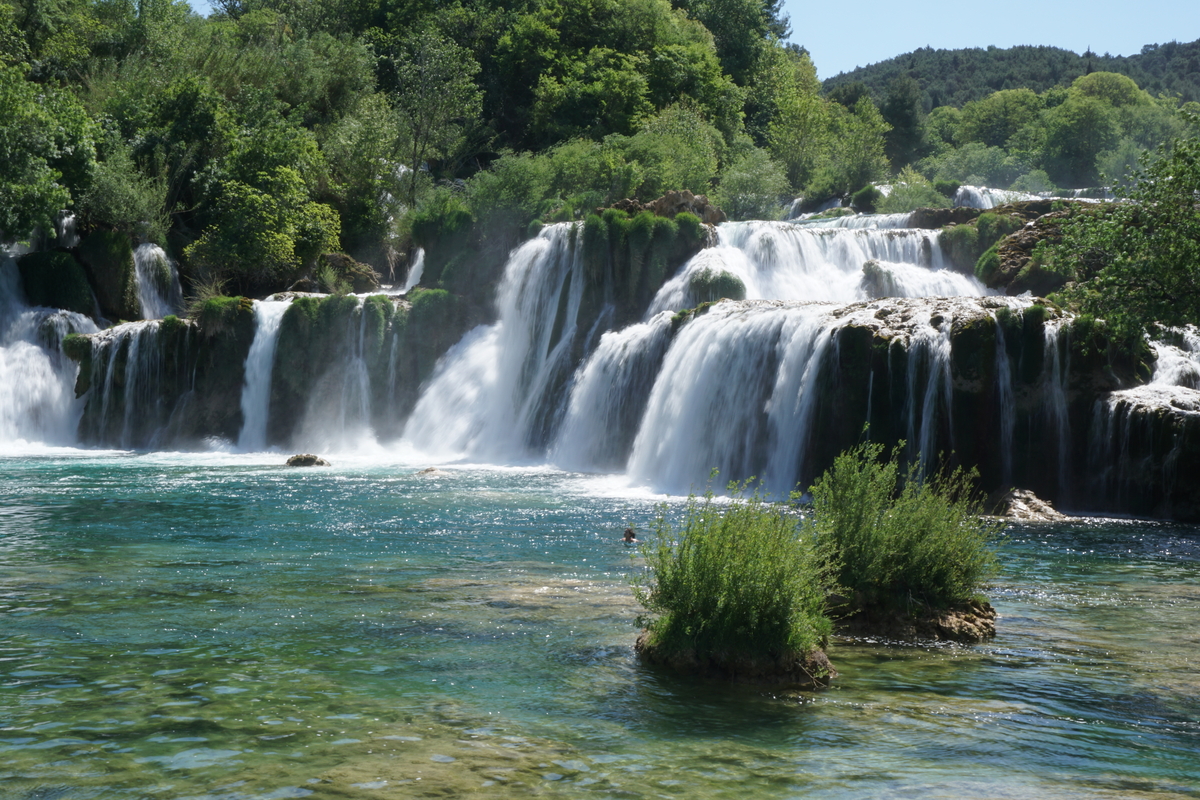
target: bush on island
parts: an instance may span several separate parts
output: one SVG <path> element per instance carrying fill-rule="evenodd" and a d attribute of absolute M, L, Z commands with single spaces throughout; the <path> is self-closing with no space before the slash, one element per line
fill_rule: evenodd
<path fill-rule="evenodd" d="M 919 604 L 931 609 L 945 609 L 971 601 L 995 568 L 995 557 L 989 545 L 1000 525 L 982 518 L 982 499 L 974 489 L 975 473 L 958 469 L 939 472 L 921 479 L 917 462 L 902 470 L 900 463 L 901 443 L 887 460 L 883 460 L 883 444 L 864 443 L 842 453 L 812 487 L 813 511 L 811 526 L 819 541 L 837 554 L 838 582 L 851 595 L 851 610 L 873 607 Z"/>
<path fill-rule="evenodd" d="M 646 546 L 648 574 L 635 579 L 634 594 L 651 615 L 638 621 L 646 627 L 636 646 L 643 658 L 684 671 L 743 680 L 812 684 L 834 675 L 822 652 L 833 626 L 823 610 L 832 586 L 831 558 L 801 526 L 801 518 L 787 505 L 767 502 L 757 494 L 743 497 L 744 486 L 730 485 L 732 499 L 727 503 L 715 501 L 711 491 L 702 498 L 691 497 L 677 527 L 663 513 L 654 524 L 654 541 Z"/>

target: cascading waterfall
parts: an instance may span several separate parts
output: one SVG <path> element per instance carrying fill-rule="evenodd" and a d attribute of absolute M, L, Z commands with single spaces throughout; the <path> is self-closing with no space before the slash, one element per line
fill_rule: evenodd
<path fill-rule="evenodd" d="M 423 275 L 425 255 L 424 248 L 417 248 L 413 261 L 408 273 L 403 289 L 402 293 L 406 294 L 418 285 Z"/>
<path fill-rule="evenodd" d="M 747 299 L 851 302 L 885 296 L 983 296 L 988 291 L 976 278 L 951 271 L 940 247 L 938 231 L 901 228 L 822 227 L 812 224 L 769 222 L 726 223 L 718 228 L 718 246 L 703 250 L 661 289 L 651 307 L 650 315 L 665 310 L 680 310 L 697 304 L 689 289 L 696 276 L 709 272 L 728 272 L 745 284 Z M 907 215 L 871 215 L 853 219 L 891 223 L 907 219 Z M 866 263 L 874 264 L 865 273 Z"/>
<path fill-rule="evenodd" d="M 182 304 L 182 289 L 175 264 L 160 246 L 150 243 L 142 243 L 134 251 L 134 261 L 138 290 L 139 303 L 143 319 L 160 319 L 179 310 Z"/>
<path fill-rule="evenodd" d="M 1011 486 L 1013 479 L 1013 452 L 1016 415 L 1012 372 L 1003 325 L 996 321 L 996 379 L 997 399 L 1000 415 L 1000 442 L 1001 476 L 1004 486 Z"/>
<path fill-rule="evenodd" d="M 366 361 L 366 317 L 363 298 L 353 298 L 358 301 L 354 313 L 347 315 L 345 333 L 339 338 L 342 343 L 334 360 L 311 389 L 301 423 L 295 435 L 296 442 L 300 447 L 329 451 L 377 446 L 373 427 L 370 373 Z"/>
<path fill-rule="evenodd" d="M 1069 344 L 1065 337 L 1060 337 L 1060 324 L 1045 324 L 1043 384 L 1043 395 L 1045 399 L 1044 412 L 1048 424 L 1055 437 L 1059 492 L 1065 491 L 1067 485 L 1067 469 L 1070 446 L 1070 427 L 1067 390 L 1070 357 Z"/>
<path fill-rule="evenodd" d="M 512 253 L 497 294 L 498 322 L 475 328 L 442 359 L 406 425 L 403 437 L 424 453 L 441 458 L 471 458 L 505 462 L 530 458 L 528 438 L 535 416 L 555 378 L 572 366 L 567 362 L 576 334 L 576 323 L 584 280 L 580 250 L 576 245 L 578 226 L 574 223 L 560 223 L 547 227 Z"/>
<path fill-rule="evenodd" d="M 940 408 L 946 416 L 946 427 L 950 427 L 949 413 L 951 388 L 950 367 L 950 320 L 943 320 L 937 328 L 921 328 L 908 345 L 909 356 L 906 386 L 907 447 L 910 459 L 919 459 L 921 472 L 927 472 L 935 456 Z"/>
<path fill-rule="evenodd" d="M 647 322 L 603 334 L 594 352 L 577 374 L 566 413 L 551 459 L 557 466 L 581 471 L 622 469 L 671 338 L 671 315 L 664 311 Z"/>
<path fill-rule="evenodd" d="M 92 320 L 75 312 L 28 306 L 24 303 L 19 272 L 10 252 L 6 251 L 0 258 L 0 445 L 12 446 L 32 443 L 66 445 L 74 443 L 75 430 L 84 405 L 74 397 L 74 385 L 78 367 L 61 353 L 61 342 L 70 333 L 94 333 L 98 330 Z"/>
<path fill-rule="evenodd" d="M 1038 195 L 1019 191 L 995 189 L 990 187 L 963 185 L 956 191 L 953 201 L 955 207 L 964 207 L 988 210 L 1003 204 L 1043 199 Z"/>
<path fill-rule="evenodd" d="M 163 430 L 161 400 L 162 359 L 157 349 L 160 320 L 151 320 L 120 325 L 102 332 L 91 339 L 92 355 L 91 387 L 100 393 L 100 411 L 92 436 L 95 441 L 124 448 L 155 446 Z"/>
<path fill-rule="evenodd" d="M 241 399 L 243 422 L 237 444 L 239 450 L 250 452 L 260 451 L 266 449 L 272 374 L 282 317 L 291 303 L 254 301 L 255 332 L 250 349 L 245 361 L 245 377 Z"/>

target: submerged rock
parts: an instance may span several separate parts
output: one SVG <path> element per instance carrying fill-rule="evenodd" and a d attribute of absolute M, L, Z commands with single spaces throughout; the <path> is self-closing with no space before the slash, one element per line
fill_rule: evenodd
<path fill-rule="evenodd" d="M 286 465 L 293 467 L 331 466 L 330 462 L 314 454 L 296 454 L 287 459 Z"/>
<path fill-rule="evenodd" d="M 635 651 L 645 662 L 666 667 L 683 674 L 714 678 L 742 683 L 777 685 L 805 689 L 826 687 L 838 675 L 824 651 L 818 649 L 808 653 L 791 652 L 773 656 L 750 656 L 743 654 L 719 653 L 702 656 L 692 649 L 668 651 L 650 642 L 651 633 L 643 629 L 635 644 Z"/>
<path fill-rule="evenodd" d="M 874 608 L 862 609 L 838 621 L 834 630 L 839 634 L 854 637 L 873 637 L 904 640 L 921 639 L 976 643 L 995 636 L 997 613 L 988 601 L 973 600 L 954 608 L 936 610 L 918 606 L 908 609 L 884 609 Z"/>
<path fill-rule="evenodd" d="M 434 477 L 446 474 L 441 470 L 435 467 L 429 467 L 413 473 L 417 476 Z"/>
<path fill-rule="evenodd" d="M 988 505 L 996 516 L 1023 521 L 1057 521 L 1069 518 L 1055 509 L 1050 503 L 1039 498 L 1031 490 L 1019 489 L 994 492 L 988 499 Z"/>

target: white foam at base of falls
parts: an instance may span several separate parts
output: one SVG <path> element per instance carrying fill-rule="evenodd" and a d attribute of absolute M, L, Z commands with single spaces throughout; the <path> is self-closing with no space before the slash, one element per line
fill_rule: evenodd
<path fill-rule="evenodd" d="M 272 374 L 281 322 L 291 302 L 274 302 L 254 301 L 255 333 L 244 366 L 245 375 L 241 399 L 243 424 L 238 436 L 237 449 L 243 452 L 256 452 L 266 449 Z"/>
<path fill-rule="evenodd" d="M 68 333 L 95 333 L 98 329 L 90 318 L 73 312 L 25 305 L 17 264 L 8 250 L 0 256 L 0 449 L 29 444 L 69 445 L 74 443 L 76 428 L 84 405 L 73 396 L 78 367 L 61 352 L 61 341 Z"/>
<path fill-rule="evenodd" d="M 512 252 L 497 294 L 498 322 L 473 330 L 443 357 L 405 427 L 404 438 L 418 450 L 438 459 L 470 458 L 506 462 L 528 459 L 526 436 L 547 385 L 571 351 L 583 286 L 581 248 L 575 246 L 577 223 L 559 223 L 545 227 L 538 235 Z"/>

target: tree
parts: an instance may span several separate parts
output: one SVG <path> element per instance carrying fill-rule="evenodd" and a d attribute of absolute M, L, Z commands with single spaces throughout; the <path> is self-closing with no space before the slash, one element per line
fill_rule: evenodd
<path fill-rule="evenodd" d="M 94 161 L 93 126 L 72 96 L 26 81 L 23 68 L 0 64 L 0 229 L 6 237 L 25 237 L 37 226 L 53 231 L 53 218 L 56 212 L 69 206 L 72 198 L 71 188 L 81 191 L 86 188 Z"/>
<path fill-rule="evenodd" d="M 997 91 L 983 99 L 968 103 L 963 107 L 958 135 L 960 142 L 979 142 L 991 147 L 1005 146 L 1009 139 L 1026 125 L 1037 118 L 1043 107 L 1043 100 L 1029 88 Z"/>
<path fill-rule="evenodd" d="M 1115 204 L 1102 212 L 1077 214 L 1065 229 L 1062 242 L 1056 249 L 1056 258 L 1064 260 L 1080 283 L 1066 294 L 1084 310 L 1107 320 L 1119 334 L 1138 335 L 1156 322 L 1170 326 L 1200 323 L 1200 115 L 1191 114 L 1192 135 L 1176 141 L 1172 149 L 1160 148 L 1158 159 L 1144 164 L 1132 189 L 1115 189 L 1131 202 Z"/>
<path fill-rule="evenodd" d="M 406 42 L 403 54 L 395 60 L 397 87 L 395 101 L 407 140 L 406 155 L 409 159 L 408 200 L 410 206 L 415 205 L 419 174 L 427 159 L 448 157 L 462 139 L 465 123 L 479 115 L 481 107 L 481 94 L 473 81 L 480 67 L 469 52 L 432 31 L 426 30 L 415 35 Z"/>
<path fill-rule="evenodd" d="M 893 168 L 898 170 L 908 165 L 921 155 L 925 147 L 923 101 L 920 87 L 916 80 L 908 76 L 896 77 L 890 84 L 888 93 L 880 109 L 881 116 L 891 128 L 885 135 L 885 152 Z"/>
<path fill-rule="evenodd" d="M 814 66 L 806 53 L 794 53 L 780 50 L 776 56 L 777 64 L 769 74 L 771 81 L 767 89 L 773 94 L 776 111 L 767 128 L 767 143 L 773 157 L 785 167 L 788 179 L 793 188 L 798 190 L 808 182 L 816 166 L 829 147 L 831 113 L 828 102 L 819 97 L 820 86 Z"/>

